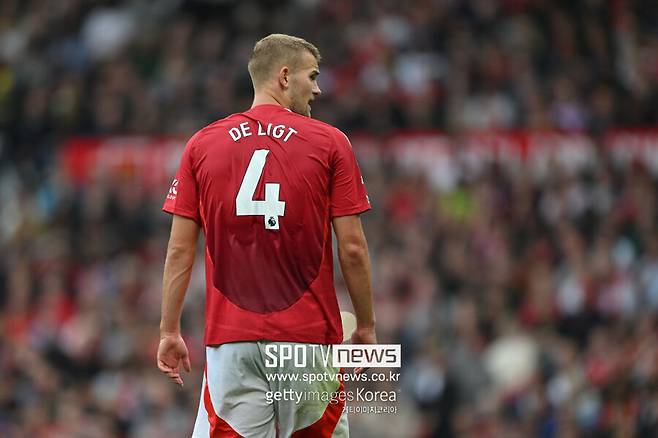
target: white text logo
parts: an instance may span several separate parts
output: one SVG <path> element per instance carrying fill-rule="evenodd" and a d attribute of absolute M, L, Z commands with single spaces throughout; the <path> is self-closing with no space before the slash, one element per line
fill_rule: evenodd
<path fill-rule="evenodd" d="M 333 345 L 332 365 L 335 367 L 368 367 L 372 368 L 393 367 L 401 367 L 401 346 L 398 344 L 388 344 L 366 345 L 365 344 L 351 345 L 346 344 L 344 345 Z"/>

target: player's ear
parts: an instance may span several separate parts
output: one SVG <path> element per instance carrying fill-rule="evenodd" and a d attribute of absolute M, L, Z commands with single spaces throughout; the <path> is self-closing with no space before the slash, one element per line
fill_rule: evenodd
<path fill-rule="evenodd" d="M 280 70 L 278 74 L 278 80 L 279 84 L 284 90 L 288 88 L 289 86 L 289 79 L 290 71 L 288 67 L 287 66 L 283 66 Z"/>

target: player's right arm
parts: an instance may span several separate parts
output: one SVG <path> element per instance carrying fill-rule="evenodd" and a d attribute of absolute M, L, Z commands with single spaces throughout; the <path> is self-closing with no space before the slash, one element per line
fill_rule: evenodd
<path fill-rule="evenodd" d="M 190 278 L 195 256 L 200 227 L 194 220 L 174 214 L 163 276 L 163 291 L 160 330 L 160 342 L 157 354 L 157 364 L 159 369 L 179 385 L 184 384 L 180 375 L 180 365 L 189 372 L 191 368 L 188 351 L 180 332 L 180 322 L 183 304 Z"/>
<path fill-rule="evenodd" d="M 367 241 L 365 237 L 359 215 L 348 215 L 333 218 L 333 226 L 337 241 L 338 256 L 342 272 L 352 303 L 357 321 L 357 327 L 352 338 L 352 343 L 363 344 L 373 344 L 377 342 L 375 331 L 375 319 L 371 281 L 371 271 Z"/>
<path fill-rule="evenodd" d="M 160 342 L 157 354 L 157 367 L 179 385 L 183 384 L 180 374 L 180 365 L 189 372 L 191 367 L 187 348 L 180 333 L 180 321 L 183 303 L 190 278 L 201 224 L 199 208 L 199 196 L 194 171 L 193 147 L 200 136 L 201 130 L 189 140 L 185 147 L 178 171 L 165 200 L 163 210 L 174 215 L 168 245 L 163 277 L 163 289 L 160 331 Z"/>

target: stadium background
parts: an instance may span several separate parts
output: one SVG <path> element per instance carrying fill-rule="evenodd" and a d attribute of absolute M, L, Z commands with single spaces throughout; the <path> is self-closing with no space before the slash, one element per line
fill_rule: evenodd
<path fill-rule="evenodd" d="M 362 167 L 374 209 L 363 217 L 372 255 L 380 341 L 403 344 L 403 377 L 397 415 L 353 414 L 351 420 L 353 437 L 658 436 L 658 187 L 658 9 L 653 1 L 592 0 L 250 1 L 154 1 L 2 0 L 0 8 L 0 437 L 160 437 L 189 435 L 196 410 L 202 365 L 203 279 L 200 263 L 195 268 L 182 321 L 195 368 L 182 391 L 155 370 L 162 266 L 171 218 L 159 211 L 185 139 L 204 124 L 249 107 L 252 93 L 245 65 L 254 41 L 271 32 L 291 33 L 309 39 L 322 50 L 321 98 L 313 105 L 313 115 L 350 133 Z M 342 305 L 348 307 L 343 284 L 338 283 Z M 391 383 L 368 388 L 397 389 Z"/>

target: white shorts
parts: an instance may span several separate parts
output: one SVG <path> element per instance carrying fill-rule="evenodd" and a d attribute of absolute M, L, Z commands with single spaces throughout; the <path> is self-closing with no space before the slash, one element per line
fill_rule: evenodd
<path fill-rule="evenodd" d="M 220 437 L 275 438 L 338 438 L 349 437 L 343 382 L 337 378 L 337 373 L 342 371 L 331 366 L 330 355 L 327 365 L 327 346 L 281 342 L 256 341 L 223 344 L 217 347 L 206 347 L 206 364 L 199 407 L 192 438 Z M 282 348 L 305 349 L 305 367 L 291 360 L 273 366 L 272 355 Z"/>

